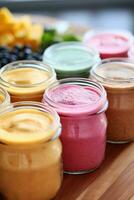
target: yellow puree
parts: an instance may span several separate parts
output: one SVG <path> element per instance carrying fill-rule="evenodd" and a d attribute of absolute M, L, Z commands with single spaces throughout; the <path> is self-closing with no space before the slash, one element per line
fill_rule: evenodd
<path fill-rule="evenodd" d="M 0 104 L 2 104 L 4 100 L 4 97 L 1 93 L 0 95 Z"/>
<path fill-rule="evenodd" d="M 20 109 L 3 115 L 0 119 L 0 141 L 9 145 L 4 146 L 0 144 L 0 192 L 9 200 L 35 200 L 39 199 L 48 200 L 53 198 L 57 192 L 60 187 L 62 179 L 61 172 L 61 153 L 62 149 L 61 144 L 59 138 L 48 142 L 48 139 L 52 138 L 56 131 L 54 128 L 52 131 L 48 130 L 53 121 L 53 117 L 51 115 L 38 110 L 32 109 Z"/>
<path fill-rule="evenodd" d="M 12 101 L 15 102 L 15 101 L 28 100 L 29 95 L 32 95 L 30 100 L 38 100 L 36 99 L 38 95 L 43 94 L 44 91 L 47 86 L 46 83 L 47 79 L 51 78 L 50 77 L 49 72 L 48 72 L 44 70 L 30 67 L 28 68 L 20 68 L 14 69 L 7 71 L 3 72 L 1 76 L 3 80 L 9 83 L 9 84 L 6 89 L 7 89 L 11 96 Z"/>

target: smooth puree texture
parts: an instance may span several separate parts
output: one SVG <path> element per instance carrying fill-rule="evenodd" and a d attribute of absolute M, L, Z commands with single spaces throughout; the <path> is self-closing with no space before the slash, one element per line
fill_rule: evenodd
<path fill-rule="evenodd" d="M 59 125 L 57 120 L 57 127 L 53 127 L 52 123 L 54 116 L 51 114 L 40 110 L 28 108 L 22 109 L 18 108 L 12 111 L 12 107 L 8 113 L 3 113 L 0 117 L 0 193 L 8 200 L 38 200 L 36 199 L 45 200 L 49 200 L 54 198 L 59 189 L 61 185 L 62 179 L 62 173 L 61 156 L 62 148 L 60 140 L 56 136 L 54 140 L 50 139 L 56 134 Z"/>
<path fill-rule="evenodd" d="M 23 109 L 21 110 L 17 110 L 13 112 L 10 112 L 7 116 L 7 113 L 0 118 L 0 133 L 1 131 L 0 137 L 0 141 L 4 142 L 5 143 L 10 144 L 15 143 L 13 144 L 37 143 L 37 141 L 43 141 L 43 142 L 51 138 L 54 134 L 54 130 L 50 132 L 49 130 L 48 132 L 50 125 L 51 127 L 53 123 L 53 119 L 51 115 L 47 113 L 43 113 L 43 112 L 33 109 Z"/>
<path fill-rule="evenodd" d="M 0 72 L 0 76 L 1 82 L 0 80 L 0 85 L 8 91 L 11 97 L 11 102 L 26 101 L 36 101 L 41 102 L 42 97 L 45 90 L 48 86 L 50 84 L 56 80 L 56 75 L 54 71 L 50 66 L 46 65 L 41 62 L 37 61 L 19 61 L 8 64 L 1 68 Z"/>
<path fill-rule="evenodd" d="M 96 47 L 96 49 L 100 52 L 100 56 L 102 59 L 114 57 L 127 57 L 128 52 L 129 48 L 129 43 L 128 39 L 124 36 L 118 34 L 110 33 L 98 33 L 90 38 L 89 41 L 88 41 L 91 46 Z"/>
<path fill-rule="evenodd" d="M 41 95 L 44 91 L 45 86 L 44 81 L 48 79 L 49 77 L 49 73 L 43 70 L 36 69 L 31 67 L 28 68 L 24 68 L 14 69 L 7 71 L 3 72 L 1 76 L 3 80 L 9 83 L 8 92 L 10 93 L 11 97 L 11 101 L 14 102 L 22 100 L 34 100 L 39 101 Z M 37 84 L 40 83 L 37 87 L 32 87 L 31 85 Z M 20 88 L 17 88 L 18 87 Z"/>
<path fill-rule="evenodd" d="M 106 109 L 104 104 L 107 103 L 105 93 L 103 94 L 104 96 L 102 98 L 102 91 L 96 86 L 90 80 L 86 79 L 74 79 L 74 83 L 71 79 L 64 79 L 56 86 L 52 87 L 46 91 L 44 97 L 43 102 L 47 102 L 48 104 L 54 106 L 58 113 L 59 113 L 62 125 L 62 130 L 61 139 L 63 146 L 63 163 L 64 171 L 68 173 L 85 173 L 96 169 L 100 165 L 104 158 L 105 153 L 106 137 L 106 132 L 107 122 L 106 117 L 104 113 Z"/>
<path fill-rule="evenodd" d="M 23 68 L 13 69 L 9 71 L 7 71 L 2 74 L 2 78 L 6 81 L 12 84 L 23 86 L 27 86 L 28 85 L 40 83 L 49 78 L 49 73 L 43 70 L 35 69 L 37 68 L 32 68 L 32 66 L 28 68 Z M 22 93 L 24 92 L 22 91 L 21 91 Z"/>
<path fill-rule="evenodd" d="M 129 65 L 126 61 L 126 63 L 120 62 L 112 62 L 114 63 L 109 63 L 103 64 L 103 66 L 100 65 L 100 67 L 96 69 L 96 73 L 101 77 L 105 79 L 106 79 L 107 84 L 106 82 L 107 88 L 109 84 L 111 86 L 109 87 L 123 88 L 129 87 L 133 86 L 133 82 L 132 84 L 131 80 L 134 79 L 134 63 L 131 64 L 130 62 Z M 112 84 L 111 82 L 112 80 Z"/>
<path fill-rule="evenodd" d="M 77 85 L 60 85 L 62 86 L 55 88 L 57 89 L 52 90 L 50 96 L 51 94 L 51 99 L 57 103 L 59 103 L 67 105 L 76 105 L 91 104 L 99 99 L 99 94 L 95 91 L 89 88 L 84 87 Z"/>
<path fill-rule="evenodd" d="M 91 68 L 99 59 L 99 54 L 93 49 L 88 48 L 81 43 L 79 42 L 69 42 L 65 43 L 66 42 L 54 45 L 53 45 L 47 48 L 44 53 L 43 60 L 45 62 L 47 62 L 51 64 L 56 71 L 59 80 L 60 79 L 61 79 L 69 77 L 89 77 L 89 72 Z"/>
<path fill-rule="evenodd" d="M 133 124 L 134 116 L 134 106 L 133 102 L 134 96 L 134 63 L 129 60 L 118 60 L 116 61 L 112 60 L 108 62 L 105 60 L 103 64 L 99 66 L 91 72 L 91 78 L 96 80 L 103 84 L 105 87 L 107 91 L 109 103 L 109 106 L 107 112 L 106 112 L 108 120 L 108 140 L 114 142 L 125 142 L 134 140 L 134 122 Z"/>

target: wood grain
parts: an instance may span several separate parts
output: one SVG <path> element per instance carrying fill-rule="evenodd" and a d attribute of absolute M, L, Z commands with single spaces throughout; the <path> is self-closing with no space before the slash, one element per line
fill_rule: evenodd
<path fill-rule="evenodd" d="M 106 158 L 101 167 L 93 173 L 88 174 L 84 175 L 65 175 L 62 187 L 57 196 L 54 200 L 134 200 L 134 143 L 130 143 L 132 144 L 122 145 L 111 145 L 109 144 L 107 145 Z"/>

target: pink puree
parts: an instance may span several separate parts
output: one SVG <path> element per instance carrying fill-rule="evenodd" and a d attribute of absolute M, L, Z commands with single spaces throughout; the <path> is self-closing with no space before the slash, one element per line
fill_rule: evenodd
<path fill-rule="evenodd" d="M 89 40 L 89 44 L 95 47 L 100 53 L 100 55 L 102 59 L 114 57 L 127 57 L 128 51 L 129 50 L 128 39 L 122 36 L 110 33 L 102 33 L 104 34 L 97 35 L 93 37 Z"/>
<path fill-rule="evenodd" d="M 85 86 L 85 87 L 77 85 L 59 85 L 56 89 L 51 90 L 50 97 L 55 103 L 63 105 L 63 111 L 65 106 L 73 106 L 68 108 L 67 116 L 64 111 L 62 114 L 60 110 L 60 115 L 62 126 L 62 131 L 61 138 L 63 145 L 63 156 L 64 170 L 69 172 L 73 172 L 91 170 L 97 168 L 101 163 L 104 157 L 105 151 L 106 137 L 105 133 L 107 124 L 105 114 L 103 113 L 96 115 L 89 115 L 82 112 L 82 106 L 87 106 L 87 112 L 91 110 L 93 105 L 97 103 L 100 97 L 99 93 L 95 89 Z M 73 110 L 74 112 L 76 108 L 77 112 L 77 115 L 73 115 Z M 80 114 L 79 112 L 80 109 Z"/>

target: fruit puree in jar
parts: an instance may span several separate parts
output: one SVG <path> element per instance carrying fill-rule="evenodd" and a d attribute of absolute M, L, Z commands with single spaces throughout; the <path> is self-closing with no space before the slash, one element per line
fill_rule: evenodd
<path fill-rule="evenodd" d="M 101 110 L 106 102 L 105 96 L 102 101 L 100 92 L 97 88 L 92 85 L 91 86 L 87 84 L 80 85 L 76 83 L 69 82 L 70 79 L 63 79 L 67 81 L 68 80 L 68 84 L 64 84 L 58 85 L 47 90 L 43 101 L 49 103 L 49 105 L 54 106 L 51 102 L 55 103 L 55 108 L 57 111 L 59 113 L 62 125 L 62 130 L 61 139 L 63 146 L 63 161 L 64 171 L 68 173 L 85 173 L 92 170 L 96 169 L 100 165 L 104 158 L 105 153 L 106 135 L 106 129 L 107 123 L 106 118 L 104 112 L 105 108 L 100 114 L 95 114 Z M 51 101 L 47 100 L 50 99 Z"/>
<path fill-rule="evenodd" d="M 61 166 L 61 153 L 62 149 L 60 141 L 58 138 L 51 140 L 50 139 L 55 135 L 56 127 L 50 128 L 53 124 L 53 117 L 51 114 L 43 112 L 39 110 L 28 108 L 24 108 L 26 109 L 21 109 L 12 111 L 4 114 L 0 116 L 0 176 L 0 193 L 8 200 L 35 200 L 39 199 L 44 200 L 49 200 L 53 198 L 56 194 L 60 187 L 62 179 Z"/>
<path fill-rule="evenodd" d="M 57 74 L 58 79 L 61 79 L 71 77 L 86 77 L 88 78 L 90 73 L 90 69 L 97 63 L 100 61 L 99 54 L 99 53 L 92 48 L 87 47 L 81 43 L 79 42 L 63 42 L 59 44 L 55 44 L 47 48 L 44 53 L 43 57 L 43 61 L 51 64 L 51 65 L 55 70 Z"/>
<path fill-rule="evenodd" d="M 103 63 L 91 72 L 91 77 L 95 80 L 100 81 L 106 89 L 108 96 L 109 103 L 109 107 L 106 113 L 107 114 L 108 122 L 108 140 L 112 142 L 125 142 L 134 140 L 134 106 L 133 102 L 134 98 L 134 63 L 132 60 L 126 59 L 113 59 L 109 60 L 104 60 Z"/>
<path fill-rule="evenodd" d="M 55 72 L 50 70 L 52 69 L 47 66 L 45 66 L 41 63 L 37 61 L 19 61 L 7 65 L 1 69 L 0 76 L 1 80 L 1 84 L 9 93 L 11 97 L 11 102 L 24 101 L 41 101 L 45 88 L 56 78 Z M 41 67 L 39 66 L 42 65 Z"/>
<path fill-rule="evenodd" d="M 85 35 L 84 42 L 86 44 L 94 47 L 100 54 L 101 59 L 111 58 L 116 57 L 128 57 L 128 52 L 130 48 L 133 38 L 132 34 L 126 31 L 123 32 L 119 31 L 99 31 L 95 33 L 90 32 Z"/>

